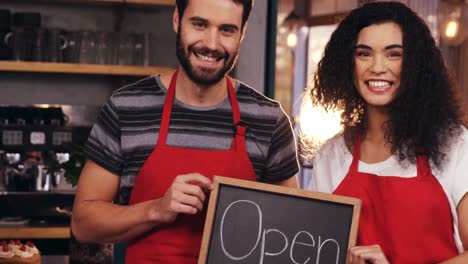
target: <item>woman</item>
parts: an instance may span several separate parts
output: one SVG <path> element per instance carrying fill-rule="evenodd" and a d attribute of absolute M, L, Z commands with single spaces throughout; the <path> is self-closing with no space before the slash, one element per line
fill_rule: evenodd
<path fill-rule="evenodd" d="M 396 2 L 376 2 L 367 4 L 353 11 L 341 22 L 329 41 L 315 77 L 312 95 L 314 102 L 329 109 L 341 107 L 344 111 L 342 117 L 343 131 L 325 143 L 314 157 L 314 174 L 310 186 L 311 190 L 355 197 L 362 200 L 357 246 L 349 250 L 350 263 L 468 263 L 468 153 L 468 133 L 461 120 L 461 115 L 443 59 L 425 23 L 412 11 L 404 5 Z"/>

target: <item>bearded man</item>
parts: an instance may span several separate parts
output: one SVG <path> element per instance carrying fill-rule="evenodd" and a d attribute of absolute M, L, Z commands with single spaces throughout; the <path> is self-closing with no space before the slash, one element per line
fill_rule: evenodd
<path fill-rule="evenodd" d="M 79 180 L 72 220 L 72 232 L 79 241 L 106 242 L 127 241 L 126 263 L 165 263 L 197 263 L 203 230 L 207 197 L 212 187 L 212 180 L 214 175 L 271 183 L 297 188 L 296 174 L 298 170 L 296 155 L 296 146 L 290 122 L 278 102 L 269 99 L 243 83 L 227 76 L 235 64 L 246 29 L 249 15 L 253 5 L 253 0 L 177 0 L 173 18 L 173 27 L 177 35 L 177 57 L 180 63 L 176 72 L 151 76 L 115 91 L 101 112 L 85 147 L 88 159 Z M 112 202 L 118 193 L 123 201 L 118 204 Z"/>

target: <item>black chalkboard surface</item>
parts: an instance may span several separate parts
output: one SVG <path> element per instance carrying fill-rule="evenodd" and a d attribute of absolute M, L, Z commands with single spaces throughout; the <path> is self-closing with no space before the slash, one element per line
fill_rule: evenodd
<path fill-rule="evenodd" d="M 294 263 L 333 264 L 346 263 L 346 259 L 348 248 L 355 245 L 361 204 L 359 199 L 302 190 L 261 183 L 216 176 L 214 180 L 214 189 L 211 193 L 208 208 L 202 244 L 198 263 L 221 264 L 241 263 L 245 264 Z"/>

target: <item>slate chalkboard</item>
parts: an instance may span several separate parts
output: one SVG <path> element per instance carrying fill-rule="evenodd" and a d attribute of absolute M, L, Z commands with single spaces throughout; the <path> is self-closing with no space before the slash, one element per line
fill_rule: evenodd
<path fill-rule="evenodd" d="M 278 263 L 284 264 L 291 263 L 331 264 L 346 263 L 346 259 L 348 248 L 355 245 L 361 203 L 359 199 L 283 187 L 274 185 L 241 180 L 216 176 L 214 180 L 214 187 L 209 202 L 202 244 L 198 263 L 218 264 L 239 263 L 245 264 Z"/>

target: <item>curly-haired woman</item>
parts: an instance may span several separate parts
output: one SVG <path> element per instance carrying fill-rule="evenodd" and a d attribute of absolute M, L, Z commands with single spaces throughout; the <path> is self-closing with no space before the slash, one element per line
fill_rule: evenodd
<path fill-rule="evenodd" d="M 373 2 L 353 10 L 340 24 L 329 40 L 315 76 L 312 94 L 314 102 L 329 109 L 340 108 L 344 110 L 342 117 L 343 131 L 326 142 L 314 157 L 314 174 L 310 186 L 311 190 L 356 197 L 362 200 L 362 206 L 357 245 L 349 250 L 350 263 L 468 263 L 468 131 L 462 123 L 461 111 L 455 99 L 455 93 L 442 57 L 425 23 L 411 9 L 397 2 Z"/>

